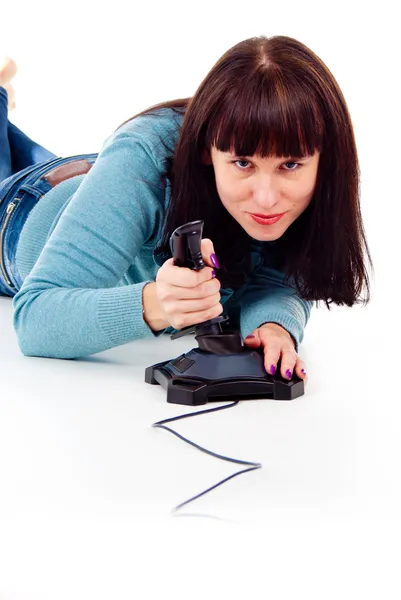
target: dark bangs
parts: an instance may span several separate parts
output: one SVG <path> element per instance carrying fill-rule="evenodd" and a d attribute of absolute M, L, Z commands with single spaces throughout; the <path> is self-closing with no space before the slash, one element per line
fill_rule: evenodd
<path fill-rule="evenodd" d="M 317 151 L 321 152 L 323 147 L 324 123 L 320 109 L 314 95 L 304 81 L 292 75 L 291 79 L 283 79 L 283 74 L 274 68 L 266 72 L 265 68 L 256 73 L 249 69 L 249 77 L 243 76 L 243 84 L 229 87 L 219 108 L 210 118 L 205 135 L 205 147 L 210 150 L 212 145 L 222 152 L 230 151 L 239 156 L 251 156 L 256 154 L 261 156 L 296 157 L 312 156 Z"/>

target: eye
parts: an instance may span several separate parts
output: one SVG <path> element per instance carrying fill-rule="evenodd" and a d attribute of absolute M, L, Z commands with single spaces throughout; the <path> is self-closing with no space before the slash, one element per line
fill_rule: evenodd
<path fill-rule="evenodd" d="M 246 163 L 250 164 L 249 161 L 248 161 L 244 159 L 237 159 L 239 160 L 232 161 L 234 165 L 235 164 L 240 170 L 245 170 L 247 169 L 238 166 L 237 163 Z"/>
<path fill-rule="evenodd" d="M 301 163 L 292 161 L 288 161 L 288 162 L 282 164 L 285 165 L 295 165 L 296 168 L 285 168 L 284 171 L 294 171 L 298 170 L 304 165 Z M 236 165 L 239 170 L 244 170 L 242 171 L 248 170 L 246 167 L 240 166 L 236 163 L 245 163 L 250 164 L 250 162 L 244 159 L 238 159 L 234 161 L 231 162 Z"/>
<path fill-rule="evenodd" d="M 298 170 L 302 165 L 302 163 L 294 162 L 290 161 L 292 162 L 287 162 L 283 164 L 286 165 L 296 165 L 299 167 L 297 168 L 284 169 L 284 170 L 293 171 Z"/>

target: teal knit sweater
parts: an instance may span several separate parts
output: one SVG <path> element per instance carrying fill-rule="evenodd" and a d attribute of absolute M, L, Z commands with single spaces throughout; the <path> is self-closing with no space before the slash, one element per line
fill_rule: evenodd
<path fill-rule="evenodd" d="M 20 348 L 24 355 L 63 358 L 75 358 L 90 355 L 141 338 L 156 337 L 176 331 L 171 327 L 154 333 L 142 318 L 142 290 L 146 283 L 153 281 L 162 262 L 154 253 L 161 231 L 170 196 L 169 182 L 162 182 L 161 174 L 167 169 L 167 160 L 173 156 L 183 118 L 170 109 L 162 109 L 158 116 L 141 116 L 127 123 L 106 139 L 95 163 L 89 173 L 66 180 L 44 195 L 30 213 L 21 233 L 17 250 L 17 267 L 23 280 L 22 287 L 13 298 L 14 324 Z M 261 324 L 270 321 L 282 325 L 295 338 L 297 350 L 313 303 L 302 300 L 291 286 L 283 285 L 283 274 L 262 258 L 262 242 L 255 241 L 252 247 L 252 274 L 248 282 L 236 292 L 229 288 L 220 290 L 224 313 L 230 317 L 230 323 L 239 328 L 244 337 Z"/>

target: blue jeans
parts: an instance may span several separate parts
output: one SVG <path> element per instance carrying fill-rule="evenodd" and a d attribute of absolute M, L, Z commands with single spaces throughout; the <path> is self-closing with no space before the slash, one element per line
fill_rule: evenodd
<path fill-rule="evenodd" d="M 46 180 L 45 175 L 55 168 L 67 163 L 84 159 L 92 165 L 99 154 L 86 154 L 63 158 L 56 155 L 33 141 L 8 120 L 8 98 L 7 91 L 0 86 L 0 295 L 14 296 L 23 284 L 17 269 L 15 260 L 18 241 L 21 230 L 30 212 L 43 195 L 51 189 L 55 184 Z"/>

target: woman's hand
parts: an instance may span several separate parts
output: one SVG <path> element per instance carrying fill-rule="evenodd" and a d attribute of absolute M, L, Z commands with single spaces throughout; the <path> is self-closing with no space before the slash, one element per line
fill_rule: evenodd
<path fill-rule="evenodd" d="M 220 283 L 216 277 L 215 268 L 219 267 L 215 260 L 214 247 L 211 239 L 205 238 L 201 240 L 201 251 L 203 260 L 206 266 L 202 270 L 197 271 L 184 267 L 175 266 L 173 258 L 168 259 L 157 272 L 155 288 L 159 305 L 162 312 L 162 317 L 174 328 L 178 330 L 191 325 L 198 324 L 218 316 L 223 312 L 220 293 Z"/>
<path fill-rule="evenodd" d="M 266 323 L 253 331 L 244 341 L 244 345 L 249 348 L 257 348 L 262 345 L 264 352 L 264 362 L 266 371 L 270 374 L 274 375 L 277 368 L 277 362 L 281 357 L 281 366 L 280 373 L 283 378 L 290 380 L 294 372 L 299 378 L 303 379 L 306 385 L 307 377 L 304 363 L 298 356 L 295 350 L 295 345 L 292 337 L 284 328 L 275 323 Z"/>

